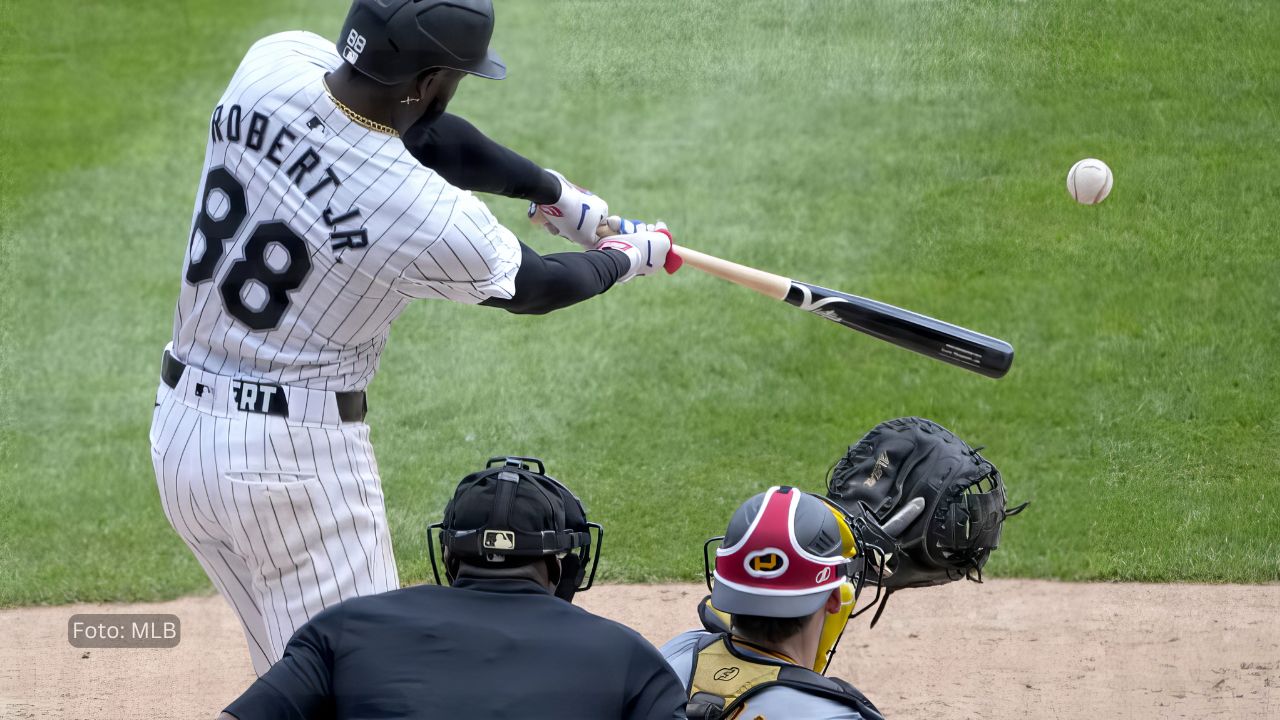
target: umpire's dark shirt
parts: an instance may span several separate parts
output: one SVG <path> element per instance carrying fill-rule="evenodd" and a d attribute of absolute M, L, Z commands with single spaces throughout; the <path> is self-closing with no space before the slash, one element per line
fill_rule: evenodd
<path fill-rule="evenodd" d="M 225 711 L 241 720 L 289 718 L 485 718 L 592 720 L 598 718 L 682 718 L 686 695 L 679 680 L 653 646 L 628 627 L 589 613 L 555 597 L 531 580 L 501 580 L 461 577 L 453 587 L 425 585 L 349 600 L 319 613 L 295 633 L 280 660 Z"/>

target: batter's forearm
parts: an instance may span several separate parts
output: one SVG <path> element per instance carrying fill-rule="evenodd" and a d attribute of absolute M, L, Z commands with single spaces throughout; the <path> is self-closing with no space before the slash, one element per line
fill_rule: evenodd
<path fill-rule="evenodd" d="M 446 113 L 433 121 L 413 126 L 402 138 L 406 148 L 422 165 L 437 172 L 452 185 L 465 190 L 486 192 L 543 204 L 555 203 L 561 195 L 561 185 L 554 176 L 532 161 L 490 139 L 467 121 L 457 116 Z"/>
<path fill-rule="evenodd" d="M 629 270 L 630 261 L 624 253 L 614 250 L 560 253 L 542 256 L 521 242 L 522 257 L 521 266 L 515 278 L 515 293 L 511 299 L 489 298 L 482 305 L 501 308 L 516 314 L 543 314 L 569 306 L 603 293 L 611 287 Z"/>

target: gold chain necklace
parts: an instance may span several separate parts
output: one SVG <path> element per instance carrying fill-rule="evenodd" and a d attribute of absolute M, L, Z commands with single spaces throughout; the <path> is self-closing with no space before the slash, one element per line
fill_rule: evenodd
<path fill-rule="evenodd" d="M 336 98 L 332 91 L 329 87 L 326 80 L 322 78 L 322 82 L 328 96 L 335 105 L 352 121 L 368 129 L 390 135 L 394 137 L 399 137 L 399 133 L 393 128 L 387 125 L 376 122 L 367 118 L 353 110 Z"/>

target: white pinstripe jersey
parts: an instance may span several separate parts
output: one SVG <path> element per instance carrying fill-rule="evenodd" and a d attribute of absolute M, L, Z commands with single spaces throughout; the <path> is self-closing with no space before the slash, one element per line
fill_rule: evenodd
<path fill-rule="evenodd" d="M 325 90 L 322 76 L 342 63 L 332 43 L 312 33 L 288 32 L 264 38 L 250 48 L 212 114 L 206 158 L 197 196 L 174 325 L 173 352 L 182 361 L 210 372 L 332 391 L 364 389 L 374 374 L 392 322 L 414 297 L 476 304 L 490 297 L 511 298 L 520 259 L 519 243 L 474 195 L 454 187 L 410 156 L 399 139 L 361 127 L 339 111 Z"/>

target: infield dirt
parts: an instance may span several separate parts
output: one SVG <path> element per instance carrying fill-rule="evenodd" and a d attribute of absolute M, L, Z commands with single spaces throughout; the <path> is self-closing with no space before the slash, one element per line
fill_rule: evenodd
<path fill-rule="evenodd" d="M 877 628 L 868 631 L 865 617 L 851 624 L 837 655 L 833 673 L 853 681 L 891 718 L 1067 718 L 1104 716 L 1134 718 L 1280 718 L 1280 585 L 1071 584 L 1041 581 L 995 580 L 980 586 L 967 583 L 895 595 Z M 242 637 L 231 611 L 219 597 L 191 597 L 170 602 L 133 605 L 78 605 L 0 610 L 0 716 L 7 718 L 212 718 L 253 679 Z M 580 597 L 582 606 L 631 625 L 658 644 L 694 625 L 694 607 L 704 588 L 697 585 L 602 586 Z M 67 622 L 72 613 L 152 612 L 178 614 L 182 623 L 181 644 L 171 650 L 82 650 L 68 645 Z"/>

